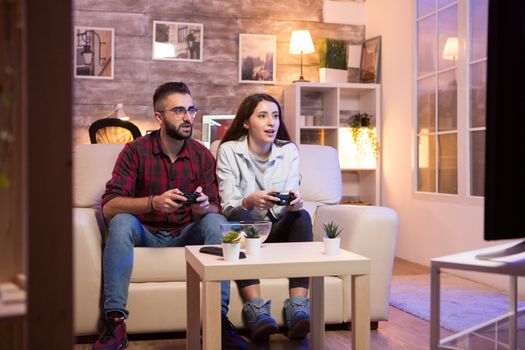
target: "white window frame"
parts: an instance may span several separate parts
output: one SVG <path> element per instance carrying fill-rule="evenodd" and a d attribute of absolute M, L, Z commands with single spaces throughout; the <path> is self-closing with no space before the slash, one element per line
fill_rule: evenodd
<path fill-rule="evenodd" d="M 414 113 L 413 118 L 413 158 L 413 180 L 412 185 L 414 198 L 443 202 L 462 203 L 480 206 L 484 205 L 484 197 L 470 195 L 471 182 L 470 175 L 471 168 L 470 149 L 470 131 L 481 128 L 470 128 L 470 119 L 469 86 L 470 78 L 468 42 L 470 42 L 469 33 L 469 21 L 470 17 L 469 8 L 470 0 L 457 0 L 452 4 L 442 7 L 447 8 L 457 3 L 457 11 L 458 57 L 456 62 L 457 100 L 457 168 L 458 194 L 418 191 L 418 114 L 418 101 L 417 94 L 418 74 L 417 70 L 418 64 L 417 29 L 418 31 L 417 0 L 414 0 L 413 14 L 414 22 L 413 41 L 415 46 L 414 55 L 415 68 L 414 73 L 413 106 Z M 428 135 L 441 135 L 449 132 L 441 132 L 436 132 Z M 432 13 L 437 14 L 437 9 Z"/>

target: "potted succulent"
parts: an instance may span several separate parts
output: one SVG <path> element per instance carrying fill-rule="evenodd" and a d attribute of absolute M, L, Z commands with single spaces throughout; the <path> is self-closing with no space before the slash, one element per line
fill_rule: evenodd
<path fill-rule="evenodd" d="M 348 82 L 348 43 L 344 40 L 333 39 L 325 38 L 320 41 L 318 50 L 319 54 L 320 70 L 320 82 Z"/>
<path fill-rule="evenodd" d="M 245 239 L 244 243 L 246 251 L 246 254 L 251 255 L 257 255 L 260 253 L 261 245 L 261 231 L 254 226 L 249 226 L 244 233 Z"/>
<path fill-rule="evenodd" d="M 240 246 L 241 236 L 240 232 L 232 230 L 223 236 L 223 241 L 222 246 L 224 259 L 227 261 L 235 261 L 239 259 Z"/>
<path fill-rule="evenodd" d="M 338 225 L 333 222 L 323 224 L 323 228 L 326 237 L 323 237 L 323 240 L 325 248 L 325 253 L 328 255 L 338 255 L 340 248 L 340 238 L 339 236 L 343 229 L 339 229 Z"/>

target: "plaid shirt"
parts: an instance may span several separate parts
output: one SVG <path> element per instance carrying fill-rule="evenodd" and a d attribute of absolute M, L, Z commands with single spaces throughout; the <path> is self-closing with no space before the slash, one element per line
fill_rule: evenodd
<path fill-rule="evenodd" d="M 115 164 L 111 179 L 107 182 L 105 192 L 102 197 L 102 206 L 115 197 L 147 197 L 151 195 L 159 195 L 168 190 L 177 188 L 184 193 L 194 192 L 199 185 L 203 188 L 202 192 L 208 196 L 210 204 L 220 208 L 215 170 L 215 161 L 209 150 L 195 140 L 187 138 L 174 163 L 162 150 L 160 142 L 160 134 L 158 130 L 152 133 L 128 143 L 121 152 Z M 182 207 L 169 214 L 154 211 L 146 214 L 136 215 L 147 229 L 154 232 L 160 230 L 168 231 L 175 236 L 179 234 L 184 227 L 193 222 L 191 206 L 183 205 Z"/>

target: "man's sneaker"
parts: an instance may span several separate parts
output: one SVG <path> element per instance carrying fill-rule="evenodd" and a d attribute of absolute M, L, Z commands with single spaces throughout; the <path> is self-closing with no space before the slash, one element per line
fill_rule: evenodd
<path fill-rule="evenodd" d="M 125 349 L 128 345 L 128 341 L 126 333 L 126 326 L 124 322 L 124 317 L 119 313 L 111 313 L 111 315 L 108 315 L 105 320 L 105 326 L 103 331 L 94 345 L 92 350 L 114 350 Z"/>
<path fill-rule="evenodd" d="M 247 344 L 245 340 L 239 335 L 236 329 L 226 316 L 222 316 L 222 331 L 221 335 L 222 339 L 222 350 L 242 350 L 247 349 Z"/>
<path fill-rule="evenodd" d="M 285 300 L 284 305 L 284 313 L 286 324 L 288 328 L 288 337 L 294 339 L 300 339 L 306 337 L 310 329 L 309 302 L 307 298 L 301 297 L 293 297 L 293 298 Z"/>
<path fill-rule="evenodd" d="M 267 341 L 270 335 L 278 331 L 278 327 L 276 322 L 270 315 L 271 301 L 264 302 L 260 297 L 251 301 L 244 303 L 243 310 L 243 316 L 251 332 L 251 339 L 255 341 Z"/>

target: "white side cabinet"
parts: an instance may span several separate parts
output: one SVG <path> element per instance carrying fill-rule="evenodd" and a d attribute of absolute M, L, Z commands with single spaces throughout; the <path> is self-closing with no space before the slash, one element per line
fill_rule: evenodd
<path fill-rule="evenodd" d="M 380 148 L 378 148 L 376 160 L 363 167 L 358 168 L 350 166 L 348 160 L 355 155 L 356 151 L 350 147 L 352 136 L 350 125 L 356 112 L 366 113 L 372 116 L 371 123 L 375 130 L 378 144 L 380 144 L 381 126 L 380 103 L 380 84 L 340 83 L 319 83 L 301 82 L 288 85 L 284 91 L 284 119 L 293 142 L 297 144 L 319 144 L 331 146 L 338 150 L 343 180 L 343 199 L 348 201 L 362 202 L 380 206 Z"/>

